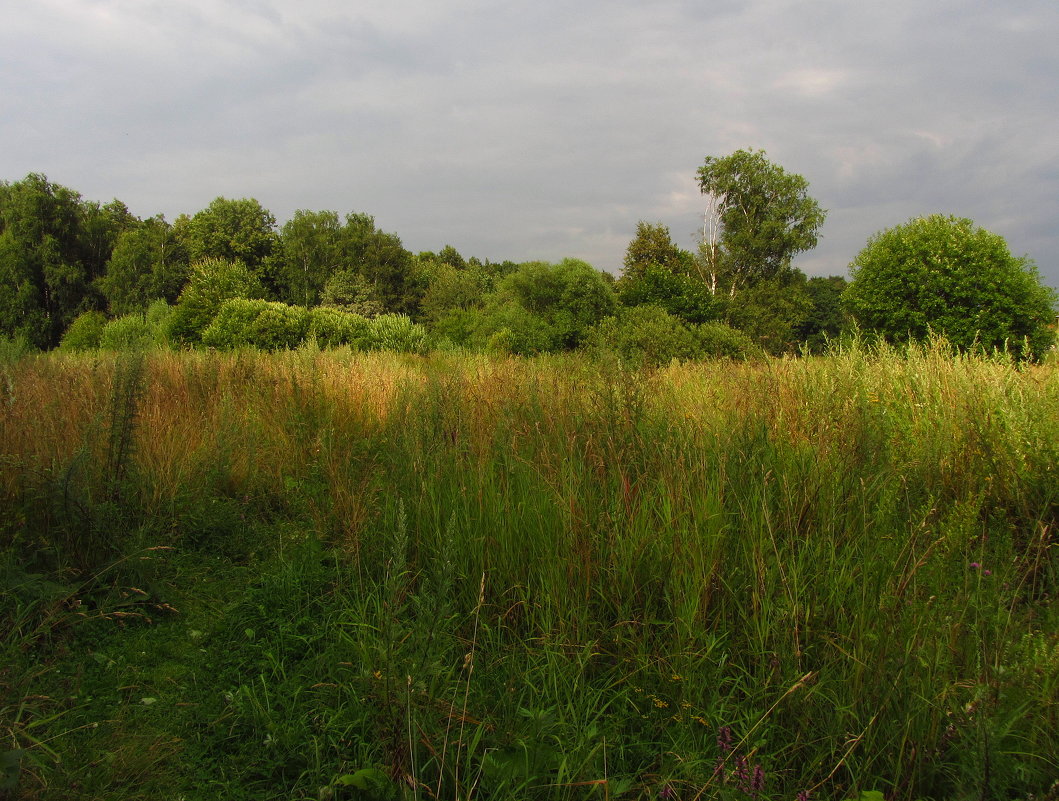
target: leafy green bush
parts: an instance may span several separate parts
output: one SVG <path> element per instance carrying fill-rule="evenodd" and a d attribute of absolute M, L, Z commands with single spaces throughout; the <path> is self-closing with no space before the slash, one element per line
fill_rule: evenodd
<path fill-rule="evenodd" d="M 407 315 L 387 314 L 377 317 L 370 321 L 370 336 L 369 341 L 371 349 L 416 353 L 420 353 L 425 350 L 427 335 L 426 329 L 421 325 L 413 322 Z"/>
<path fill-rule="evenodd" d="M 356 350 L 365 350 L 370 342 L 372 327 L 371 323 L 365 316 L 348 312 L 332 307 L 316 307 L 309 310 L 309 336 L 314 338 L 319 348 L 328 348 L 347 345 Z"/>
<path fill-rule="evenodd" d="M 698 326 L 695 330 L 699 353 L 704 357 L 719 358 L 726 358 L 736 360 L 747 360 L 761 357 L 763 352 L 746 334 L 722 323 L 712 322 Z"/>
<path fill-rule="evenodd" d="M 700 355 L 700 344 L 693 329 L 658 305 L 650 304 L 623 309 L 618 315 L 609 317 L 596 326 L 589 338 L 589 350 L 598 353 L 612 351 L 625 361 L 646 366 L 658 366 L 667 364 L 674 359 L 683 360 L 693 359 Z"/>
<path fill-rule="evenodd" d="M 294 349 L 304 341 L 309 331 L 309 313 L 305 308 L 279 303 L 268 303 L 246 329 L 246 337 L 248 344 L 267 350 Z"/>
<path fill-rule="evenodd" d="M 1035 264 L 1026 257 L 1015 257 L 1002 237 L 978 227 L 969 219 L 932 215 L 890 228 L 872 237 L 850 266 L 853 279 L 843 296 L 844 306 L 864 330 L 878 332 L 892 342 L 928 340 L 932 334 L 941 334 L 960 349 L 1009 350 L 1017 357 L 1041 358 L 1054 341 L 1055 292 L 1042 284 Z"/>
<path fill-rule="evenodd" d="M 264 308 L 266 301 L 243 298 L 232 298 L 223 302 L 214 318 L 202 332 L 201 339 L 205 346 L 221 349 L 229 349 L 248 345 L 247 330 Z"/>
<path fill-rule="evenodd" d="M 483 312 L 479 337 L 489 343 L 490 349 L 524 355 L 574 349 L 580 346 L 594 325 L 617 310 L 617 301 L 611 282 L 601 273 L 586 263 L 575 259 L 566 259 L 555 265 L 542 262 L 527 262 L 503 279 Z"/>
<path fill-rule="evenodd" d="M 159 337 L 159 329 L 148 322 L 143 314 L 133 313 L 107 322 L 100 335 L 99 348 L 107 350 L 120 351 L 131 350 L 146 347 L 158 341 Z"/>
<path fill-rule="evenodd" d="M 145 317 L 147 323 L 159 331 L 163 330 L 172 312 L 173 308 L 168 302 L 163 299 L 157 299 L 150 304 L 146 310 Z"/>
<path fill-rule="evenodd" d="M 59 349 L 66 351 L 77 351 L 97 349 L 100 345 L 100 339 L 103 329 L 107 323 L 107 318 L 101 311 L 85 311 L 72 321 L 60 342 Z"/>
<path fill-rule="evenodd" d="M 24 335 L 13 337 L 0 336 L 0 365 L 14 363 L 28 354 L 37 350 Z"/>
<path fill-rule="evenodd" d="M 201 342 L 203 333 L 218 313 L 226 300 L 237 298 L 259 298 L 264 292 L 258 280 L 242 263 L 210 258 L 195 263 L 191 269 L 191 276 L 171 314 L 167 318 L 165 332 L 168 339 L 174 343 L 197 344 Z"/>
<path fill-rule="evenodd" d="M 703 281 L 690 275 L 674 273 L 657 264 L 648 264 L 634 274 L 625 276 L 618 282 L 618 295 L 622 305 L 631 306 L 654 304 L 662 307 L 670 314 L 689 323 L 702 323 L 715 319 L 718 315 L 718 300 Z"/>
<path fill-rule="evenodd" d="M 494 304 L 481 317 L 478 335 L 484 337 L 487 350 L 499 354 L 512 354 L 526 356 L 562 350 L 562 337 L 555 325 L 544 317 L 513 302 L 502 304 Z"/>
<path fill-rule="evenodd" d="M 202 343 L 210 347 L 224 349 L 251 346 L 269 350 L 293 349 L 304 341 L 309 331 L 309 312 L 302 308 L 280 303 L 242 298 L 232 298 L 223 303 L 214 319 L 202 334 Z"/>

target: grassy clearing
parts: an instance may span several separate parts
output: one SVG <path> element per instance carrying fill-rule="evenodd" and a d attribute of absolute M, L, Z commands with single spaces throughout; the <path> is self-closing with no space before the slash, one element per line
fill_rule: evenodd
<path fill-rule="evenodd" d="M 1051 798 L 1059 794 L 1059 624 L 1055 603 L 1059 371 L 951 355 L 940 348 L 903 356 L 853 347 L 826 358 L 674 367 L 644 374 L 569 357 L 533 361 L 316 352 L 23 357 L 0 366 L 1 631 L 0 756 L 9 793 L 32 799 L 544 798 L 850 798 L 875 789 L 890 799 Z"/>

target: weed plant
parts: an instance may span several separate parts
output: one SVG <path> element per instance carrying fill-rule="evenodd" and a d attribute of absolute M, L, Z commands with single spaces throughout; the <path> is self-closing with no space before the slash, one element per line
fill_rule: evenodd
<path fill-rule="evenodd" d="M 908 353 L 852 342 L 821 358 L 705 363 L 638 371 L 572 356 L 533 359 L 331 351 L 37 355 L 7 360 L 0 423 L 0 583 L 0 780 L 16 798 L 734 799 L 1039 799 L 1059 797 L 1059 620 L 1056 612 L 1059 371 L 951 352 L 941 342 Z"/>

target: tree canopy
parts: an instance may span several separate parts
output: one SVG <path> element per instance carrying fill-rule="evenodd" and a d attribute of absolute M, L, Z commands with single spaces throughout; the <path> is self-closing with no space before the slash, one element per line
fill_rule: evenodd
<path fill-rule="evenodd" d="M 873 236 L 849 267 L 853 279 L 844 296 L 845 307 L 862 329 L 877 332 L 892 341 L 923 340 L 933 332 L 942 334 L 958 347 L 1010 348 L 1015 355 L 1039 357 L 1055 338 L 1050 326 L 1054 319 L 1055 292 L 1041 284 L 1035 265 L 1029 259 L 1012 255 L 1004 238 L 975 225 L 970 219 L 932 214 L 891 228 Z"/>
<path fill-rule="evenodd" d="M 701 192 L 710 198 L 701 253 L 705 275 L 713 287 L 726 282 L 732 292 L 754 280 L 772 278 L 789 268 L 792 256 L 815 247 L 826 213 L 808 193 L 808 182 L 804 178 L 768 161 L 764 151 L 739 150 L 723 158 L 708 156 L 697 174 Z"/>

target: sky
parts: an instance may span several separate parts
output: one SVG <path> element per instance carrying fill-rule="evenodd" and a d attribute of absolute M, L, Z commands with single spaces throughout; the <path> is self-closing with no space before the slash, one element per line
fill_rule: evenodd
<path fill-rule="evenodd" d="M 850 262 L 874 233 L 925 214 L 956 214 L 1005 237 L 1014 253 L 1035 259 L 1045 283 L 1059 288 L 1059 4 L 1052 0 L 890 0 L 884 4 L 838 0 L 604 0 L 50 0 L 0 0 L 0 180 L 14 181 L 33 171 L 99 202 L 121 199 L 137 216 L 193 214 L 218 197 L 255 197 L 283 223 L 298 209 L 367 213 L 414 252 L 453 246 L 465 256 L 517 261 L 579 258 L 616 274 L 639 220 L 666 224 L 680 247 L 697 248 L 705 205 L 694 175 L 706 158 L 751 148 L 809 181 L 809 192 L 828 212 L 818 247 L 793 262 L 810 275 L 846 275 Z"/>

